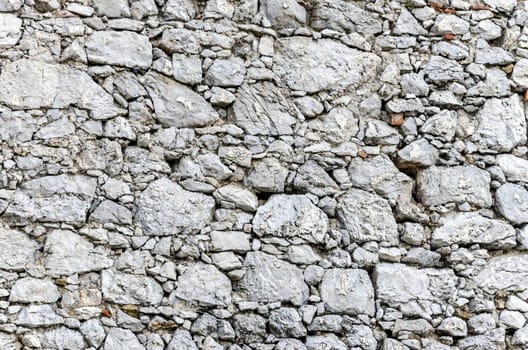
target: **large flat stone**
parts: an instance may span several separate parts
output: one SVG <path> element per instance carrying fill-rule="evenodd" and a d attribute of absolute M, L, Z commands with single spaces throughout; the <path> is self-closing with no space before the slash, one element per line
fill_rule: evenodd
<path fill-rule="evenodd" d="M 152 63 L 152 46 L 147 36 L 141 35 L 134 32 L 126 31 L 96 31 L 87 38 L 85 44 L 88 61 L 93 63 L 114 65 L 132 68 L 148 69 Z"/>
<path fill-rule="evenodd" d="M 494 293 L 498 291 L 522 291 L 528 289 L 528 254 L 522 254 L 520 255 L 509 255 L 495 257 L 489 260 L 487 264 L 474 279 L 475 283 L 481 288 L 490 293 Z"/>
<path fill-rule="evenodd" d="M 163 289 L 153 278 L 140 275 L 135 275 L 108 270 L 101 271 L 101 289 L 105 300 L 118 304 L 133 304 L 158 305 L 161 301 L 163 297 Z"/>
<path fill-rule="evenodd" d="M 365 53 L 328 39 L 314 40 L 310 38 L 294 36 L 277 40 L 277 52 L 274 58 L 275 62 L 273 69 L 284 85 L 287 85 L 290 89 L 304 91 L 311 93 L 329 89 L 334 90 L 341 90 L 353 87 L 357 88 L 366 83 L 376 75 L 376 69 L 381 63 L 381 58 L 371 53 Z"/>
<path fill-rule="evenodd" d="M 76 106 L 80 108 L 89 110 L 92 117 L 96 119 L 108 119 L 117 115 L 120 109 L 114 106 L 112 97 L 87 74 L 77 69 L 64 65 L 47 63 L 29 59 L 22 59 L 6 64 L 0 75 L 0 102 L 5 104 L 14 109 L 68 108 L 70 106 Z"/>
<path fill-rule="evenodd" d="M 211 306 L 220 306 L 227 307 L 231 302 L 231 295 L 232 291 L 230 279 L 222 273 L 215 266 L 200 263 L 196 263 L 188 267 L 182 275 L 178 279 L 177 289 L 175 291 L 175 296 L 191 303 L 196 303 L 200 305 Z"/>
<path fill-rule="evenodd" d="M 27 264 L 33 263 L 35 258 L 34 254 L 38 248 L 38 244 L 32 240 L 25 234 L 19 231 L 7 229 L 0 227 L 0 269 L 19 271 L 24 270 Z"/>

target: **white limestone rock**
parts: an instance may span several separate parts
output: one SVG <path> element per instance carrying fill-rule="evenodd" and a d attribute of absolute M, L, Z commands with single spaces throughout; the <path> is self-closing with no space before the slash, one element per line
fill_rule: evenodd
<path fill-rule="evenodd" d="M 474 281 L 479 287 L 492 294 L 500 290 L 503 291 L 507 291 L 526 290 L 528 287 L 528 255 L 524 254 L 519 255 L 510 255 L 498 256 L 490 259 L 481 271 L 475 276 Z"/>
<path fill-rule="evenodd" d="M 3 227 L 0 227 L 0 269 L 16 271 L 22 271 L 26 268 L 28 264 L 32 264 L 35 260 L 35 252 L 38 250 L 39 246 L 36 242 L 32 240 L 25 234 L 19 231 L 7 229 Z"/>
<path fill-rule="evenodd" d="M 111 270 L 103 270 L 101 273 L 101 289 L 105 300 L 121 305 L 126 304 L 130 304 L 137 305 L 141 304 L 150 305 L 158 305 L 163 297 L 163 289 L 155 280 L 147 276 L 135 275 L 118 272 Z"/>
<path fill-rule="evenodd" d="M 96 31 L 86 39 L 86 54 L 89 62 L 100 64 L 107 64 L 127 67 L 132 68 L 148 69 L 152 63 L 152 46 L 147 36 L 128 31 Z"/>
<path fill-rule="evenodd" d="M 19 16 L 12 14 L 4 13 L 0 13 L 0 48 L 4 49 L 9 48 L 17 44 L 22 34 L 22 20 Z"/>
<path fill-rule="evenodd" d="M 212 265 L 200 263 L 195 263 L 187 268 L 183 274 L 179 276 L 176 291 L 175 289 L 174 294 L 177 298 L 185 300 L 192 304 L 194 303 L 205 306 L 220 306 L 227 307 L 231 302 L 232 287 L 229 278 Z"/>
<path fill-rule="evenodd" d="M 28 303 L 55 303 L 60 297 L 57 287 L 50 279 L 42 279 L 30 277 L 26 277 L 16 281 L 11 290 L 9 297 L 9 302 Z"/>

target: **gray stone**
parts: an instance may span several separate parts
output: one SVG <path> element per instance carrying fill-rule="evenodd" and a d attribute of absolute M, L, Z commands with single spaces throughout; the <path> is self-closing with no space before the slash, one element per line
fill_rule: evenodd
<path fill-rule="evenodd" d="M 292 127 L 296 122 L 300 114 L 293 104 L 283 96 L 278 88 L 272 82 L 261 82 L 253 84 L 244 84 L 238 90 L 235 101 L 230 110 L 229 115 L 234 124 L 242 128 L 250 135 L 288 135 L 293 133 Z"/>
<path fill-rule="evenodd" d="M 17 337 L 15 334 L 11 334 L 3 332 L 0 332 L 0 346 L 2 349 L 9 350 L 18 350 L 22 349 L 22 345 L 18 342 Z"/>
<path fill-rule="evenodd" d="M 203 194 L 186 191 L 181 186 L 167 178 L 162 178 L 151 183 L 142 193 L 136 201 L 135 210 L 135 220 L 142 225 L 144 233 L 148 235 L 158 236 L 163 235 L 171 235 L 183 232 L 193 232 L 201 229 L 207 224 L 212 216 L 212 211 L 215 206 L 215 202 L 213 198 Z"/>
<path fill-rule="evenodd" d="M 215 266 L 197 263 L 188 267 L 185 271 L 178 279 L 177 289 L 175 290 L 174 295 L 179 298 L 189 302 L 207 306 L 220 306 L 227 307 L 231 302 L 231 283 L 228 277 L 223 274 Z M 196 286 L 202 286 L 199 288 Z"/>
<path fill-rule="evenodd" d="M 0 11 L 3 12 L 12 12 L 17 11 L 20 9 L 24 2 L 23 0 L 3 0 L 1 1 L 0 2 Z"/>
<path fill-rule="evenodd" d="M 447 216 L 441 221 L 442 225 L 434 230 L 431 237 L 431 244 L 436 247 L 448 246 L 453 244 L 466 245 L 479 244 L 489 249 L 506 249 L 513 248 L 516 244 L 516 234 L 515 229 L 504 221 L 489 219 L 474 212 L 468 213 L 458 213 Z"/>
<path fill-rule="evenodd" d="M 428 84 L 424 81 L 423 75 L 414 73 L 410 73 L 408 74 L 403 74 L 401 77 L 401 84 L 402 90 L 406 95 L 425 96 L 429 95 L 429 88 Z"/>
<path fill-rule="evenodd" d="M 81 333 L 75 330 L 65 327 L 61 326 L 61 327 L 51 329 L 45 332 L 41 336 L 41 343 L 43 348 L 46 349 L 81 350 L 86 348 L 86 344 L 83 337 Z"/>
<path fill-rule="evenodd" d="M 522 328 L 526 321 L 522 313 L 517 311 L 503 310 L 500 314 L 499 323 L 503 326 L 508 329 L 517 329 Z"/>
<path fill-rule="evenodd" d="M 95 319 L 91 319 L 82 323 L 79 329 L 89 344 L 94 347 L 97 348 L 102 344 L 106 336 L 105 331 L 99 320 Z"/>
<path fill-rule="evenodd" d="M 256 162 L 245 179 L 245 184 L 248 186 L 263 192 L 275 193 L 279 193 L 284 191 L 285 182 L 288 175 L 288 169 L 283 166 L 276 158 L 266 158 L 261 161 Z"/>
<path fill-rule="evenodd" d="M 236 335 L 239 342 L 244 344 L 256 343 L 260 343 L 264 341 L 266 337 L 267 333 L 266 326 L 266 319 L 259 315 L 253 314 L 239 314 L 234 316 L 234 322 Z"/>
<path fill-rule="evenodd" d="M 497 164 L 503 172 L 506 177 L 507 181 L 518 182 L 528 182 L 528 160 L 521 158 L 515 156 L 510 154 L 500 154 L 496 156 Z"/>
<path fill-rule="evenodd" d="M 465 45 L 460 42 L 453 42 L 441 41 L 432 45 L 432 53 L 435 55 L 439 55 L 454 60 L 461 60 L 466 59 L 469 55 L 469 48 Z"/>
<path fill-rule="evenodd" d="M 54 312 L 50 305 L 45 304 L 43 305 L 30 305 L 22 309 L 19 313 L 16 320 L 16 324 L 20 326 L 33 328 L 40 327 L 48 327 L 58 325 L 63 323 L 65 320 Z"/>
<path fill-rule="evenodd" d="M 388 125 L 385 121 L 377 120 L 370 120 L 367 124 L 364 140 L 366 144 L 373 145 L 398 145 L 400 141 L 400 137 L 398 131 L 394 128 Z"/>
<path fill-rule="evenodd" d="M 244 264 L 247 272 L 238 284 L 241 295 L 248 300 L 268 303 L 275 302 L 289 302 L 295 305 L 301 305 L 308 299 L 309 291 L 308 287 L 305 283 L 302 271 L 296 267 L 271 255 L 260 252 L 247 252 Z"/>
<path fill-rule="evenodd" d="M 312 248 L 311 246 L 307 245 L 292 245 L 288 248 L 287 255 L 289 261 L 295 264 L 306 264 L 304 265 L 310 264 L 317 263 L 321 258 Z"/>
<path fill-rule="evenodd" d="M 294 102 L 297 107 L 302 114 L 307 118 L 313 118 L 322 113 L 324 109 L 323 104 L 313 97 L 309 96 L 304 96 L 295 99 Z"/>
<path fill-rule="evenodd" d="M 331 312 L 353 315 L 362 314 L 373 315 L 375 311 L 374 298 L 374 290 L 367 272 L 360 269 L 331 269 L 326 271 L 319 288 L 322 301 L 324 302 L 327 310 Z"/>
<path fill-rule="evenodd" d="M 479 39 L 476 44 L 475 59 L 475 63 L 481 64 L 494 65 L 506 65 L 514 62 L 514 58 L 512 54 L 502 48 L 498 47 L 491 47 L 485 40 Z"/>
<path fill-rule="evenodd" d="M 524 346 L 528 345 L 528 326 L 524 326 L 526 327 L 521 328 L 516 331 L 515 332 L 512 337 L 512 345 L 523 346 Z"/>
<path fill-rule="evenodd" d="M 450 317 L 442 320 L 441 324 L 437 328 L 438 331 L 445 334 L 456 337 L 463 337 L 467 336 L 467 326 L 464 320 L 458 317 Z"/>
<path fill-rule="evenodd" d="M 129 6 L 127 0 L 117 0 L 113 1 L 103 0 L 93 0 L 93 4 L 95 8 L 96 12 L 100 16 L 105 16 L 111 18 L 126 17 L 130 16 L 130 11 Z"/>
<path fill-rule="evenodd" d="M 457 120 L 457 112 L 455 111 L 444 110 L 439 113 L 427 119 L 420 129 L 422 133 L 423 132 L 436 137 L 443 141 L 449 142 L 453 140 L 456 132 Z"/>
<path fill-rule="evenodd" d="M 75 232 L 64 230 L 54 230 L 48 236 L 44 248 L 46 255 L 44 261 L 47 272 L 52 277 L 68 276 L 78 273 L 83 273 L 93 271 L 99 271 L 112 266 L 113 260 L 107 257 L 105 250 L 96 247 L 90 242 Z"/>
<path fill-rule="evenodd" d="M 155 73 L 149 73 L 146 77 L 146 87 L 149 94 L 153 101 L 156 118 L 162 125 L 169 127 L 173 126 L 178 128 L 191 127 L 199 127 L 211 124 L 218 119 L 218 113 L 211 107 L 203 97 L 185 86 L 171 79 Z"/>
<path fill-rule="evenodd" d="M 306 24 L 306 11 L 301 4 L 294 0 L 287 0 L 283 2 L 278 0 L 266 0 L 261 2 L 260 1 L 259 11 L 271 24 L 273 28 L 277 29 L 290 28 L 296 28 Z"/>
<path fill-rule="evenodd" d="M 474 133 L 470 139 L 482 147 L 501 152 L 507 152 L 517 145 L 526 143 L 527 139 L 526 128 L 526 120 L 523 106 L 519 95 L 515 94 L 508 98 L 500 99 L 494 98 L 486 100 L 484 105 L 477 114 L 477 125 Z"/>
<path fill-rule="evenodd" d="M 4 103 L 14 109 L 66 108 L 73 105 L 90 111 L 91 116 L 95 119 L 107 119 L 116 116 L 120 109 L 114 106 L 112 96 L 96 83 L 85 73 L 77 69 L 64 65 L 45 63 L 40 61 L 27 59 L 21 59 L 5 65 L 0 75 L 0 102 Z"/>
<path fill-rule="evenodd" d="M 104 128 L 104 136 L 110 138 L 121 138 L 131 140 L 136 140 L 136 134 L 133 128 L 127 119 L 119 116 L 106 122 Z"/>
<path fill-rule="evenodd" d="M 337 211 L 337 216 L 341 223 L 348 232 L 351 238 L 360 242 L 374 241 L 385 242 L 391 245 L 397 245 L 399 236 L 395 220 L 390 206 L 386 200 L 374 194 L 358 189 L 351 189 L 338 198 Z"/>
<path fill-rule="evenodd" d="M 487 69 L 486 80 L 480 82 L 475 86 L 471 88 L 467 91 L 467 96 L 474 96 L 497 97 L 505 97 L 510 96 L 510 82 L 507 77 L 505 72 L 497 68 L 493 69 Z"/>
<path fill-rule="evenodd" d="M 528 59 L 521 59 L 516 62 L 511 76 L 513 81 L 520 87 L 526 89 L 528 88 Z"/>
<path fill-rule="evenodd" d="M 448 14 L 441 14 L 436 17 L 433 27 L 432 26 L 431 32 L 434 34 L 450 34 L 461 35 L 466 34 L 469 30 L 469 23 L 456 15 Z"/>
<path fill-rule="evenodd" d="M 423 204 L 427 206 L 436 206 L 452 202 L 460 204 L 466 202 L 474 205 L 478 207 L 489 208 L 492 204 L 492 199 L 490 191 L 490 183 L 491 179 L 489 173 L 472 165 L 467 166 L 441 167 L 431 167 L 419 172 L 417 176 L 417 190 L 418 196 Z"/>
<path fill-rule="evenodd" d="M 258 208 L 252 223 L 254 232 L 259 236 L 264 236 L 268 235 L 277 237 L 294 238 L 300 237 L 310 242 L 322 242 L 325 236 L 328 226 L 328 219 L 325 213 L 311 202 L 307 196 L 303 195 L 290 195 L 282 194 L 271 196 L 266 203 Z"/>
<path fill-rule="evenodd" d="M 325 29 L 329 29 L 341 32 L 349 33 L 358 32 L 364 34 L 376 34 L 382 32 L 382 22 L 379 16 L 372 12 L 363 10 L 352 3 L 338 0 L 332 1 L 324 1 L 316 2 L 314 7 L 311 12 L 310 21 L 310 26 L 315 29 L 321 31 Z"/>
<path fill-rule="evenodd" d="M 171 341 L 167 345 L 166 350 L 199 350 L 192 338 L 188 330 L 182 329 L 177 329 L 173 334 Z"/>
<path fill-rule="evenodd" d="M 165 5 L 165 9 L 163 13 L 163 17 L 167 20 L 173 20 L 188 21 L 192 19 L 196 16 L 197 11 L 196 6 L 192 0 L 168 0 Z"/>
<path fill-rule="evenodd" d="M 528 264 L 525 263 L 528 261 L 528 255 L 514 255 L 506 256 L 498 256 L 490 259 L 487 264 L 474 279 L 475 283 L 481 288 L 490 293 L 494 293 L 500 290 L 509 291 L 523 290 L 528 288 Z"/>
<path fill-rule="evenodd" d="M 145 346 L 141 345 L 135 335 L 131 331 L 126 329 L 112 327 L 106 337 L 103 348 L 105 350 L 118 350 L 122 349 L 133 350 L 145 350 Z"/>
<path fill-rule="evenodd" d="M 126 304 L 136 304 L 156 305 L 160 303 L 163 296 L 163 290 L 159 284 L 153 279 L 149 277 L 129 274 L 104 269 L 101 273 L 101 289 L 105 300 L 121 305 Z"/>
<path fill-rule="evenodd" d="M 132 224 L 132 213 L 129 209 L 110 200 L 105 200 L 99 204 L 90 216 L 90 221 L 102 223 L 114 223 L 120 225 L 125 225 Z"/>
<path fill-rule="evenodd" d="M 517 4 L 518 3 L 514 0 L 484 0 L 484 3 L 489 6 L 496 10 L 508 13 L 513 11 Z"/>
<path fill-rule="evenodd" d="M 350 347 L 359 347 L 365 350 L 377 350 L 377 341 L 370 326 L 362 325 L 351 325 L 347 331 L 346 344 Z"/>
<path fill-rule="evenodd" d="M 359 129 L 359 119 L 349 108 L 337 107 L 330 110 L 330 111 L 319 118 L 309 121 L 308 126 L 312 129 L 317 131 L 324 135 L 325 140 L 333 144 L 337 144 L 348 141 L 358 133 Z"/>
<path fill-rule="evenodd" d="M 338 185 L 335 182 L 328 174 L 325 170 L 318 165 L 317 162 L 309 160 L 298 169 L 293 184 L 296 189 L 314 194 L 321 197 L 323 196 L 335 194 L 339 189 Z"/>
<path fill-rule="evenodd" d="M 278 343 L 275 346 L 274 350 L 307 350 L 306 346 L 304 345 L 302 341 L 295 339 L 290 338 L 286 338 L 284 339 L 280 339 Z"/>
<path fill-rule="evenodd" d="M 9 48 L 17 44 L 22 34 L 21 25 L 22 27 L 22 20 L 17 16 L 13 14 L 0 13 L 0 49 Z"/>
<path fill-rule="evenodd" d="M 0 114 L 0 140 L 4 141 L 13 140 L 21 142 L 30 141 L 33 135 L 37 130 L 37 126 L 35 120 L 28 114 L 22 111 L 5 111 Z"/>
<path fill-rule="evenodd" d="M 125 71 L 120 74 L 115 78 L 114 83 L 119 93 L 123 95 L 127 99 L 134 99 L 140 96 L 146 96 L 147 92 L 138 80 L 136 76 L 132 72 Z"/>
<path fill-rule="evenodd" d="M 210 235 L 211 235 L 211 247 L 212 251 L 227 251 L 244 252 L 250 250 L 250 244 L 249 240 L 248 235 L 242 232 L 232 231 L 212 231 Z"/>
<path fill-rule="evenodd" d="M 420 139 L 413 142 L 401 149 L 398 153 L 399 162 L 405 166 L 412 167 L 412 166 L 425 167 L 435 165 L 438 159 L 439 155 L 438 150 L 433 146 L 425 139 Z"/>
<path fill-rule="evenodd" d="M 405 34 L 414 35 L 426 35 L 427 32 L 411 13 L 406 9 L 402 8 L 401 12 L 397 20 L 392 33 L 399 35 Z"/>
<path fill-rule="evenodd" d="M 238 87 L 243 83 L 246 72 L 246 68 L 243 60 L 238 57 L 232 57 L 232 58 L 216 60 L 213 63 L 209 68 L 205 76 L 205 82 L 210 85 L 224 87 Z"/>
<path fill-rule="evenodd" d="M 165 30 L 162 35 L 160 42 L 160 46 L 169 54 L 178 53 L 189 54 L 187 55 L 199 54 L 201 50 L 201 46 L 195 32 L 187 29 L 179 28 L 171 28 Z"/>
<path fill-rule="evenodd" d="M 172 60 L 173 76 L 175 80 L 181 83 L 190 85 L 199 84 L 202 80 L 202 62 L 199 55 L 192 55 L 188 56 L 184 54 L 178 53 L 172 54 Z"/>
<path fill-rule="evenodd" d="M 528 191 L 523 187 L 516 184 L 506 183 L 497 189 L 495 196 L 495 206 L 498 212 L 508 220 L 516 224 L 528 223 Z"/>
<path fill-rule="evenodd" d="M 283 307 L 276 310 L 271 311 L 269 317 L 269 324 L 270 332 L 277 337 L 282 338 L 289 337 L 294 338 L 298 338 L 306 336 L 307 331 L 302 322 L 302 320 L 298 313 L 296 309 L 292 308 Z"/>
<path fill-rule="evenodd" d="M 324 335 L 318 335 L 310 336 L 306 337 L 305 345 L 308 350 L 324 350 L 328 349 L 333 350 L 347 350 L 348 348 L 345 343 L 342 342 L 336 335 L 332 334 L 326 334 Z"/>
<path fill-rule="evenodd" d="M 0 227 L 0 268 L 5 270 L 22 271 L 25 269 L 28 264 L 31 264 L 36 260 L 34 255 L 38 248 L 38 244 L 22 232 L 14 230 L 7 229 L 3 227 Z"/>
<path fill-rule="evenodd" d="M 54 303 L 61 297 L 56 286 L 51 280 L 45 279 L 41 279 L 30 277 L 26 277 L 16 281 L 11 290 L 9 297 L 9 302 L 30 303 Z"/>
<path fill-rule="evenodd" d="M 258 200 L 257 196 L 246 188 L 239 185 L 231 184 L 218 188 L 213 194 L 214 198 L 221 203 L 226 202 L 233 204 L 237 208 L 247 211 L 253 212 L 257 210 L 258 204 Z"/>
<path fill-rule="evenodd" d="M 152 46 L 147 36 L 142 35 L 129 31 L 96 31 L 87 38 L 85 44 L 87 57 L 88 61 L 98 64 L 105 64 L 121 66 L 132 68 L 148 69 L 152 63 Z"/>
<path fill-rule="evenodd" d="M 305 37 L 292 37 L 290 38 L 282 38 L 276 41 L 277 47 L 273 69 L 282 82 L 293 90 L 299 90 L 313 93 L 323 90 L 332 89 L 337 91 L 349 88 L 357 88 L 365 84 L 375 75 L 375 71 L 381 63 L 381 59 L 376 55 L 359 51 L 340 44 L 328 39 L 315 40 Z"/>
<path fill-rule="evenodd" d="M 463 67 L 456 61 L 452 60 L 439 56 L 431 56 L 427 65 L 424 71 L 429 80 L 435 83 L 439 84 L 454 81 L 462 81 L 464 77 Z"/>

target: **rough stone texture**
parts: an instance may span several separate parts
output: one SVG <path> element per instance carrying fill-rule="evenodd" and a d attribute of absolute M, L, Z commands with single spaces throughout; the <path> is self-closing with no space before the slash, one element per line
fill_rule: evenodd
<path fill-rule="evenodd" d="M 528 80 L 528 6 L 526 1 L 506 0 L 351 0 L 205 0 L 0 0 L 0 350 L 410 350 L 519 350 L 528 348 L 528 160 L 526 112 Z"/>

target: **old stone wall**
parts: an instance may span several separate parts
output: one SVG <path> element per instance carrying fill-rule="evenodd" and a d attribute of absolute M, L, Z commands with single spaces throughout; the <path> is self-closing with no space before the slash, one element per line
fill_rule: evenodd
<path fill-rule="evenodd" d="M 528 2 L 513 0 L 303 0 L 0 0 L 0 350 L 44 349 L 161 350 L 465 350 L 528 349 L 528 177 L 526 104 L 528 99 Z"/>

